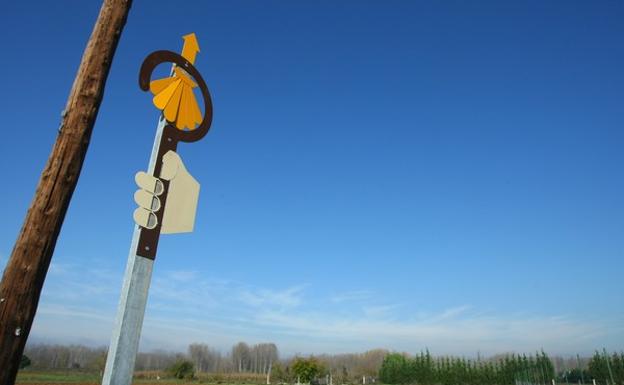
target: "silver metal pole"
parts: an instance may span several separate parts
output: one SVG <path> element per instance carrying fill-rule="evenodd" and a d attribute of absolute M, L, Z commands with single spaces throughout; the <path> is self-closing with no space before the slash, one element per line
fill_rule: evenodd
<path fill-rule="evenodd" d="M 136 255 L 140 233 L 139 225 L 135 225 L 120 298 L 116 320 L 113 331 L 102 382 L 102 385 L 130 385 L 132 379 L 146 305 L 153 267 L 153 260 Z M 166 121 L 162 115 L 158 125 L 148 167 L 148 174 L 153 174 L 158 153 L 162 134 Z"/>

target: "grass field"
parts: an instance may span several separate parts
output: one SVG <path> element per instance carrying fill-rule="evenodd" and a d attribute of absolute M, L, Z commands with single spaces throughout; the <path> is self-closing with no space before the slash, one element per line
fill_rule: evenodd
<path fill-rule="evenodd" d="M 101 380 L 99 374 L 95 373 L 89 373 L 73 371 L 71 372 L 29 372 L 25 371 L 19 373 L 17 379 L 16 383 L 21 384 L 98 384 Z"/>
<path fill-rule="evenodd" d="M 33 384 L 41 385 L 50 384 L 70 384 L 93 385 L 101 385 L 101 377 L 99 373 L 77 371 L 57 371 L 51 372 L 29 371 L 23 371 L 18 374 L 16 383 L 24 385 Z M 192 380 L 180 380 L 165 378 L 158 380 L 151 378 L 135 378 L 132 384 L 153 385 L 195 384 L 233 385 L 233 384 L 218 382 L 209 382 L 204 379 L 200 378 Z M 140 374 L 136 377 L 142 377 Z M 245 385 L 237 383 L 236 385 Z"/>

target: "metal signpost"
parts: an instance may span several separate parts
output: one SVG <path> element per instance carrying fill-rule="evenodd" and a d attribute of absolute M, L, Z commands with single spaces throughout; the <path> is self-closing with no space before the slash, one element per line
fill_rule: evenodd
<path fill-rule="evenodd" d="M 139 84 L 144 91 L 150 90 L 154 94 L 153 103 L 163 113 L 159 121 L 147 171 L 137 173 L 135 179 L 140 189 L 133 195 L 138 206 L 133 215 L 136 224 L 131 243 L 116 320 L 108 353 L 102 385 L 127 385 L 131 383 L 140 336 L 154 261 L 160 234 L 190 232 L 193 228 L 199 192 L 199 184 L 187 171 L 180 157 L 176 152 L 178 142 L 194 142 L 204 137 L 210 128 L 212 117 L 212 105 L 209 92 L 203 79 L 193 64 L 199 48 L 195 34 L 183 36 L 184 44 L 181 55 L 170 51 L 156 51 L 147 56 L 140 69 Z M 171 77 L 150 81 L 153 70 L 161 63 L 173 63 Z M 204 108 L 203 118 L 192 88 L 199 88 L 203 98 Z"/>

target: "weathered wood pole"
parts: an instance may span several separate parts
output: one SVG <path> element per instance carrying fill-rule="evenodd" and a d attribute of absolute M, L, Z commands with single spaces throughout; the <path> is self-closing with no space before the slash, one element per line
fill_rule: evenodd
<path fill-rule="evenodd" d="M 14 385 L 20 361 L 35 315 L 42 288 L 61 227 L 81 170 L 103 94 L 105 84 L 114 54 L 131 5 L 131 0 L 104 0 L 94 28 L 85 50 L 65 108 L 59 134 L 39 181 L 35 195 L 15 244 L 0 284 L 0 385 Z"/>

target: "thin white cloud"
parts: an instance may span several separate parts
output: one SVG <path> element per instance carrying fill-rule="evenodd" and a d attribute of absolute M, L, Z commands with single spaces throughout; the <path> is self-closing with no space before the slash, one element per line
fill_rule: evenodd
<path fill-rule="evenodd" d="M 189 343 L 199 341 L 226 350 L 238 341 L 274 341 L 285 354 L 299 352 L 310 353 L 355 351 L 377 347 L 406 351 L 416 351 L 428 347 L 437 354 L 471 354 L 479 350 L 486 354 L 512 350 L 531 351 L 544 347 L 547 351 L 564 353 L 589 352 L 598 346 L 618 348 L 624 343 L 624 329 L 616 321 L 584 321 L 564 316 L 483 313 L 468 305 L 463 304 L 434 312 L 426 312 L 405 316 L 406 304 L 380 303 L 370 291 L 351 291 L 327 296 L 311 295 L 312 287 L 302 285 L 280 288 L 259 287 L 248 284 L 203 276 L 200 271 L 158 271 L 153 279 L 142 336 L 142 349 L 162 348 L 184 350 Z M 46 286 L 33 331 L 38 338 L 64 343 L 90 341 L 95 344 L 107 344 L 112 330 L 122 279 L 119 272 L 93 267 L 83 271 L 77 266 L 55 264 Z"/>
<path fill-rule="evenodd" d="M 471 305 L 461 305 L 463 306 L 459 306 L 446 309 L 440 314 L 439 313 L 438 319 L 441 320 L 453 318 L 458 316 L 466 312 L 471 309 Z"/>
<path fill-rule="evenodd" d="M 66 306 L 59 304 L 41 304 L 38 309 L 29 338 L 29 342 L 66 343 L 82 344 L 96 346 L 106 345 L 110 340 L 112 328 L 114 320 L 104 311 L 97 308 L 83 306 Z"/>
<path fill-rule="evenodd" d="M 196 279 L 199 273 L 198 271 L 192 270 L 180 270 L 176 271 L 173 271 L 169 273 L 169 277 L 174 280 L 177 281 L 186 282 L 191 281 Z"/>
<path fill-rule="evenodd" d="M 198 275 L 194 273 L 173 271 L 154 278 L 150 289 L 148 306 L 154 310 L 180 316 L 187 314 L 191 316 L 196 316 L 205 312 L 209 309 L 216 309 L 219 305 L 222 291 L 222 288 L 207 280 L 200 280 L 196 279 Z"/>
<path fill-rule="evenodd" d="M 274 311 L 264 311 L 257 316 L 257 322 L 280 328 L 293 335 L 304 336 L 308 339 L 321 339 L 333 341 L 337 344 L 353 341 L 366 341 L 376 346 L 384 346 L 392 349 L 412 351 L 429 346 L 442 353 L 467 354 L 480 350 L 484 352 L 494 353 L 511 350 L 532 351 L 543 347 L 562 352 L 568 351 L 581 351 L 588 346 L 587 343 L 607 335 L 605 325 L 592 322 L 585 323 L 562 317 L 534 316 L 530 317 L 513 316 L 481 316 L 449 317 L 446 311 L 428 318 L 411 320 L 393 320 L 358 318 L 343 318 L 333 317 L 329 314 L 291 314 Z"/>
<path fill-rule="evenodd" d="M 251 290 L 247 289 L 243 290 L 240 294 L 240 300 L 248 305 L 256 307 L 268 306 L 289 307 L 297 307 L 302 301 L 303 290 L 306 285 L 299 285 L 281 290 L 261 289 L 255 289 Z"/>
<path fill-rule="evenodd" d="M 109 270 L 95 266 L 86 268 L 70 264 L 52 262 L 43 292 L 42 293 L 44 303 L 71 303 L 76 304 L 90 301 L 94 298 L 106 298 L 110 299 L 119 294 L 119 290 L 121 285 L 121 277 Z"/>
<path fill-rule="evenodd" d="M 387 317 L 392 315 L 393 311 L 400 307 L 397 303 L 392 305 L 385 305 L 365 306 L 362 308 L 363 312 L 366 317 L 374 318 Z"/>
<path fill-rule="evenodd" d="M 109 321 L 109 318 L 106 313 L 98 309 L 81 306 L 66 306 L 59 304 L 42 304 L 37 310 L 37 316 L 50 316 L 71 318 L 90 319 Z"/>
<path fill-rule="evenodd" d="M 335 294 L 330 297 L 330 301 L 335 303 L 350 302 L 356 302 L 368 300 L 372 297 L 372 292 L 368 290 L 354 290 L 352 291 L 348 291 L 341 293 Z"/>
<path fill-rule="evenodd" d="M 66 265 L 56 262 L 52 261 L 49 267 L 48 274 L 53 275 L 61 275 L 70 271 L 66 266 Z"/>

